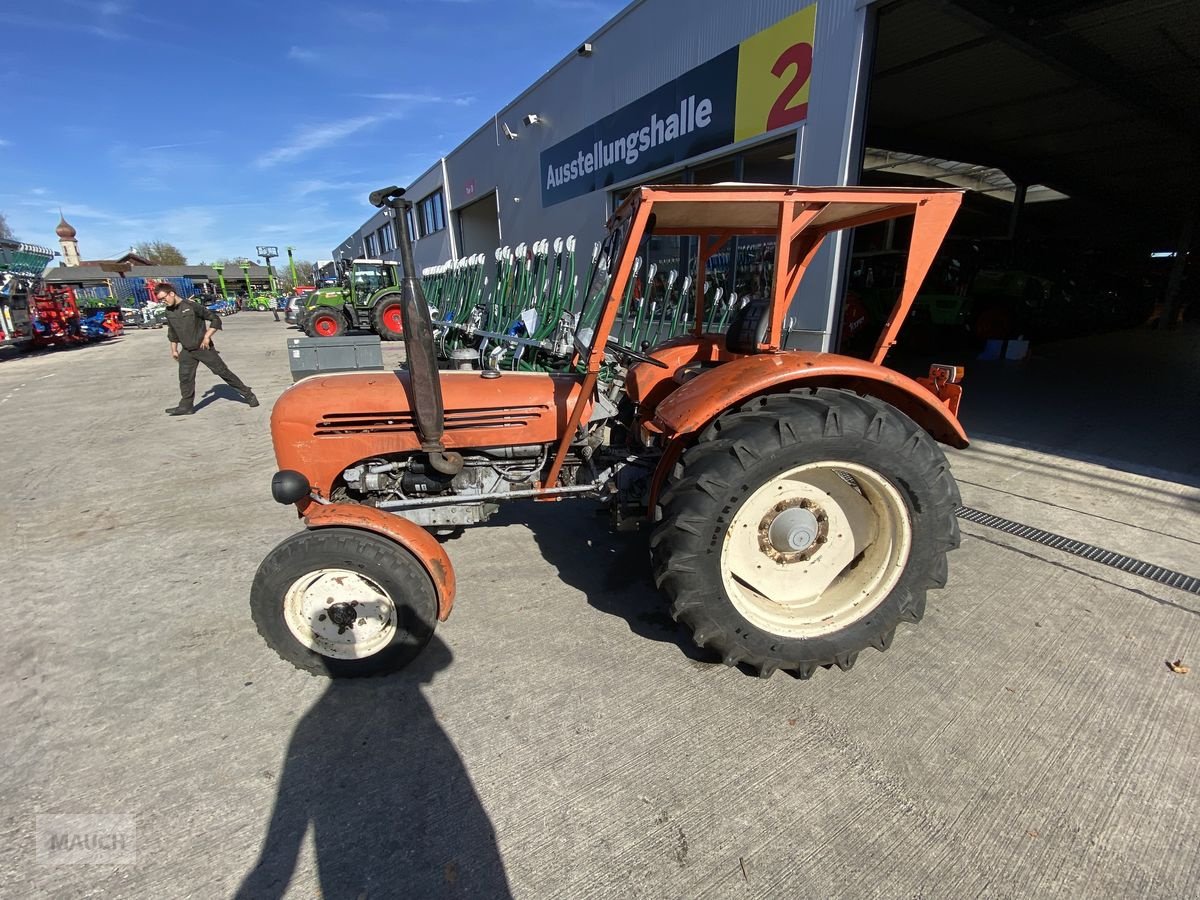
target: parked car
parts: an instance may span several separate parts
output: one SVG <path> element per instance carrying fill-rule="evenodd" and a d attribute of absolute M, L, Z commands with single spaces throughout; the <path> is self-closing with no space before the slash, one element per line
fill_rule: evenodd
<path fill-rule="evenodd" d="M 307 298 L 311 296 L 314 292 L 313 290 L 297 291 L 287 299 L 285 310 L 285 319 L 288 324 L 293 325 L 297 325 L 300 311 L 306 304 Z"/>

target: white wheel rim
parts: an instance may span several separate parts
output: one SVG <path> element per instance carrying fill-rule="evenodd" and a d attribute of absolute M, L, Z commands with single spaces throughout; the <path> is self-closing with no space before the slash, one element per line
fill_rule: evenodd
<path fill-rule="evenodd" d="M 360 659 L 374 655 L 390 644 L 397 628 L 395 604 L 388 594 L 372 579 L 352 570 L 329 568 L 316 570 L 296 579 L 285 594 L 283 608 L 285 622 L 294 637 L 306 647 L 327 657 L 338 659 Z"/>
<path fill-rule="evenodd" d="M 912 519 L 898 490 L 879 473 L 862 465 L 838 461 L 820 461 L 797 467 L 773 478 L 750 495 L 735 514 L 726 535 L 720 561 L 724 590 L 739 613 L 757 628 L 786 638 L 812 638 L 841 630 L 868 615 L 889 595 L 906 567 L 912 543 Z M 792 529 L 770 527 L 785 512 Z M 780 545 L 780 538 L 790 534 L 792 539 Z"/>

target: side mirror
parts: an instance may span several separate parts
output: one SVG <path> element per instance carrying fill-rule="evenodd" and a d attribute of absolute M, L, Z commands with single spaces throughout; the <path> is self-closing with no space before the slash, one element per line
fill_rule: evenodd
<path fill-rule="evenodd" d="M 594 330 L 589 327 L 585 327 L 576 331 L 573 341 L 575 349 L 581 357 L 586 357 L 594 335 Z"/>

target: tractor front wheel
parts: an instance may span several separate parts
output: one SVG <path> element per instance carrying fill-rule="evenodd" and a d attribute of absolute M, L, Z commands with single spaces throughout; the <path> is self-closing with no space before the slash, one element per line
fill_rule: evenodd
<path fill-rule="evenodd" d="M 338 310 L 323 310 L 313 314 L 308 324 L 307 332 L 310 337 L 335 337 L 344 334 L 347 326 L 345 316 Z"/>
<path fill-rule="evenodd" d="M 403 322 L 401 312 L 401 298 L 397 295 L 384 297 L 377 302 L 373 311 L 373 319 L 375 331 L 383 340 L 396 341 L 403 339 Z"/>
<path fill-rule="evenodd" d="M 946 553 L 960 543 L 955 509 L 960 495 L 942 451 L 927 433 L 899 411 L 874 398 L 822 387 L 759 398 L 717 419 L 681 457 L 661 498 L 651 542 L 656 581 L 670 598 L 672 615 L 690 628 L 697 643 L 718 653 L 728 665 L 744 664 L 766 677 L 781 668 L 807 679 L 818 666 L 850 669 L 863 648 L 887 649 L 900 622 L 919 622 L 924 612 L 926 590 L 946 584 Z"/>
<path fill-rule="evenodd" d="M 260 565 L 251 590 L 251 614 L 260 634 L 281 658 L 310 673 L 338 677 L 359 677 L 386 674 L 404 667 L 416 657 L 432 637 L 437 619 L 437 600 L 431 578 L 412 554 L 384 536 L 349 528 L 332 527 L 295 534 L 276 547 Z"/>

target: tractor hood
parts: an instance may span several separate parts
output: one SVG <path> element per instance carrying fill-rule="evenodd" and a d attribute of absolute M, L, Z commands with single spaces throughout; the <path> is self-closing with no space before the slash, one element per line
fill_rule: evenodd
<path fill-rule="evenodd" d="M 279 468 L 300 471 L 322 496 L 326 496 L 344 469 L 361 460 L 420 451 L 420 441 L 413 422 L 408 371 L 381 371 L 316 375 L 298 382 L 283 393 L 274 406 L 271 419 L 272 437 Z M 499 378 L 483 378 L 478 371 L 440 373 L 445 413 L 445 448 L 460 451 L 516 445 L 545 444 L 559 440 L 580 392 L 581 380 L 578 376 L 537 373 L 503 373 Z"/>
<path fill-rule="evenodd" d="M 306 302 L 310 306 L 330 303 L 341 304 L 349 292 L 342 287 L 325 287 L 314 292 Z"/>

